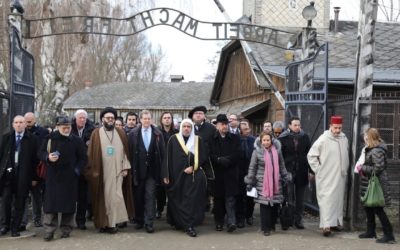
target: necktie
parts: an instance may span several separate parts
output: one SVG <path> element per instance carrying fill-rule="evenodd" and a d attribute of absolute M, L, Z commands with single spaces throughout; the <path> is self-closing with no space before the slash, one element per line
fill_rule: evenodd
<path fill-rule="evenodd" d="M 148 129 L 145 129 L 144 132 L 144 142 L 146 150 L 147 151 L 148 151 L 149 145 L 149 138 Z"/>
<path fill-rule="evenodd" d="M 16 145 L 16 151 L 19 151 L 21 139 L 21 135 L 19 134 L 17 134 Z"/>

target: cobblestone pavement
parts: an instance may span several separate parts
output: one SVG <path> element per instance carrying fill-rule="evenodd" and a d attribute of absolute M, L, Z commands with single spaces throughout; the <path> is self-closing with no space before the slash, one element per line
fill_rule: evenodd
<path fill-rule="evenodd" d="M 84 249 L 104 250 L 109 249 L 141 249 L 139 250 L 154 249 L 160 250 L 167 249 L 181 250 L 190 249 L 212 249 L 241 250 L 250 249 L 254 250 L 281 249 L 347 249 L 351 250 L 358 249 L 399 249 L 399 244 L 378 244 L 372 239 L 362 240 L 358 239 L 359 232 L 344 232 L 336 233 L 327 238 L 323 237 L 318 227 L 318 218 L 312 217 L 306 217 L 305 222 L 306 230 L 289 229 L 288 231 L 281 231 L 279 226 L 277 226 L 277 231 L 270 236 L 266 237 L 260 233 L 258 221 L 259 215 L 257 210 L 255 217 L 255 225 L 240 229 L 230 234 L 225 231 L 219 232 L 215 231 L 211 215 L 208 213 L 204 225 L 197 227 L 198 237 L 194 238 L 189 237 L 181 231 L 174 231 L 167 224 L 164 217 L 156 221 L 155 226 L 156 232 L 152 234 L 148 234 L 143 230 L 135 230 L 132 224 L 115 235 L 101 234 L 94 228 L 92 223 L 88 223 L 88 230 L 83 231 L 75 229 L 71 234 L 71 237 L 66 239 L 60 239 L 60 232 L 57 230 L 54 241 L 46 242 L 43 239 L 43 228 L 35 228 L 28 224 L 28 231 L 24 232 L 20 238 L 12 238 L 8 236 L 4 236 L 0 237 L 0 250 L 6 250 L 21 249 L 40 250 L 55 249 L 59 250 Z M 398 234 L 396 239 L 400 239 Z"/>

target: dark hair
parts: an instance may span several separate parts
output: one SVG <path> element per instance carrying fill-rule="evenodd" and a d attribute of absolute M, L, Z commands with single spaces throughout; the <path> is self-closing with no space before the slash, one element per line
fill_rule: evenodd
<path fill-rule="evenodd" d="M 272 128 L 273 123 L 271 121 L 267 120 L 266 119 L 263 123 L 263 124 L 268 123 L 272 124 L 271 125 Z"/>
<path fill-rule="evenodd" d="M 122 123 L 123 124 L 124 124 L 123 117 L 122 116 L 118 116 L 117 115 L 116 120 L 120 120 Z"/>
<path fill-rule="evenodd" d="M 138 114 L 134 113 L 136 112 L 130 111 L 126 114 L 125 118 L 125 122 L 128 122 L 128 116 L 135 116 L 137 121 L 138 117 Z"/>
<path fill-rule="evenodd" d="M 261 142 L 262 140 L 262 138 L 267 135 L 270 136 L 271 142 L 272 143 L 273 138 L 274 138 L 272 134 L 264 131 L 262 132 L 261 133 L 259 137 Z"/>
<path fill-rule="evenodd" d="M 164 111 L 160 116 L 160 121 L 159 119 L 160 127 L 163 128 L 164 128 L 162 123 L 162 119 L 165 114 L 170 114 L 172 122 L 172 126 L 174 126 L 174 123 L 173 116 L 172 112 L 168 111 Z"/>
<path fill-rule="evenodd" d="M 296 116 L 291 117 L 288 121 L 288 124 L 291 125 L 292 121 L 296 120 L 300 121 L 300 118 Z"/>

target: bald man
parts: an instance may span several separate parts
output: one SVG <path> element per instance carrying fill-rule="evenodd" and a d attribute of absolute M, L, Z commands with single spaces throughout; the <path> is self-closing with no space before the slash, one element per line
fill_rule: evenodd
<path fill-rule="evenodd" d="M 35 227 L 42 227 L 42 195 L 44 187 L 43 180 L 38 179 L 38 184 L 30 189 L 30 193 L 32 200 L 32 208 L 33 222 Z M 42 127 L 37 124 L 35 114 L 31 112 L 27 112 L 24 117 L 26 124 L 26 130 L 30 132 L 37 137 L 38 145 L 39 149 L 45 138 L 49 133 L 49 131 Z M 22 221 L 21 225 L 19 229 L 21 231 L 25 230 L 27 225 L 29 221 L 28 214 L 28 202 L 25 207 L 24 215 Z"/>
<path fill-rule="evenodd" d="M 16 237 L 20 236 L 19 229 L 24 211 L 25 203 L 30 187 L 37 185 L 35 169 L 38 163 L 37 152 L 37 141 L 36 137 L 26 130 L 26 123 L 23 116 L 15 116 L 12 124 L 13 130 L 3 136 L 2 144 L 0 147 L 0 193 L 2 198 L 1 209 L 3 219 L 0 231 L 0 235 L 6 235 L 11 229 L 11 236 Z"/>

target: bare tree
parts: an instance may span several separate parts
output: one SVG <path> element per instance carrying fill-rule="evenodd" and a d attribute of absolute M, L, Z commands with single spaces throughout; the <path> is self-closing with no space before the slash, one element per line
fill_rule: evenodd
<path fill-rule="evenodd" d="M 162 64 L 165 55 L 160 48 L 153 51 L 150 43 L 142 33 L 131 37 L 122 37 L 99 35 L 74 35 L 52 36 L 27 41 L 28 50 L 32 52 L 37 60 L 35 64 L 36 94 L 36 110 L 40 115 L 39 121 L 43 124 L 51 124 L 55 116 L 61 112 L 63 101 L 72 93 L 83 88 L 86 81 L 90 81 L 96 84 L 108 82 L 150 81 L 163 80 L 166 74 Z M 90 0 L 69 1 L 53 0 L 35 0 L 31 1 L 25 1 L 26 17 L 45 18 L 73 15 L 85 15 L 115 17 L 119 18 L 137 13 L 138 9 L 154 4 L 152 1 L 122 1 Z M 33 27 L 33 31 L 42 29 L 50 33 L 52 28 L 49 23 L 45 23 L 40 27 Z M 124 27 L 116 27 L 117 31 L 123 31 Z"/>
<path fill-rule="evenodd" d="M 379 9 L 384 16 L 386 20 L 391 22 L 395 22 L 399 21 L 400 15 L 400 0 L 395 1 L 393 0 L 380 0 L 379 3 Z"/>

